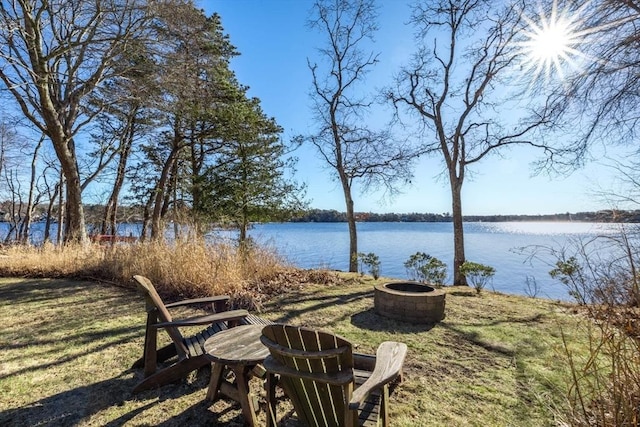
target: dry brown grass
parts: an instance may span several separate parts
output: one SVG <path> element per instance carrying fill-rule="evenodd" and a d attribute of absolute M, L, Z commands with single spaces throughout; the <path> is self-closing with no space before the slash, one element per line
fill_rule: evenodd
<path fill-rule="evenodd" d="M 141 242 L 133 244 L 100 245 L 94 244 L 88 246 L 72 245 L 61 247 L 46 245 L 40 247 L 28 246 L 12 246 L 3 248 L 0 252 L 0 276 L 13 277 L 88 278 L 112 282 L 124 286 L 132 286 L 131 277 L 135 274 L 141 274 L 152 280 L 159 292 L 169 298 L 185 298 L 224 294 L 231 295 L 235 305 L 254 309 L 259 307 L 266 296 L 276 294 L 285 286 L 290 287 L 290 283 L 302 283 L 310 281 L 332 281 L 334 274 L 327 272 L 307 272 L 292 268 L 274 251 L 256 246 L 241 252 L 233 245 L 222 243 L 208 243 L 200 240 L 170 242 Z"/>
<path fill-rule="evenodd" d="M 83 247 L 79 245 L 61 247 L 48 243 L 41 246 L 19 245 L 3 246 L 0 251 L 0 274 L 4 276 L 43 277 L 52 277 L 50 278 L 81 276 L 86 273 L 98 269 L 104 257 L 104 251 L 98 250 L 93 246 Z"/>

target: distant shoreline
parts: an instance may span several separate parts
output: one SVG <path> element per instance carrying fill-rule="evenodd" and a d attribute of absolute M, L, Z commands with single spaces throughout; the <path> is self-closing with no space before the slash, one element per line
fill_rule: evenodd
<path fill-rule="evenodd" d="M 640 223 L 640 210 L 602 210 L 598 211 L 569 213 L 543 214 L 534 215 L 524 214 L 488 215 L 463 215 L 463 222 L 579 222 L 602 223 Z M 356 222 L 452 222 L 454 218 L 448 213 L 387 213 L 355 212 Z M 294 218 L 281 222 L 302 223 L 332 223 L 347 222 L 346 213 L 335 210 L 312 209 L 300 213 Z M 94 214 L 87 215 L 87 224 L 99 224 L 102 217 Z M 121 222 L 133 224 L 142 222 L 140 216 L 127 214 L 128 221 Z M 9 223 L 6 217 L 0 211 L 0 223 Z M 33 223 L 43 222 L 43 220 L 36 218 Z M 218 224 L 219 227 L 226 228 L 224 224 Z M 257 223 L 271 221 L 255 221 Z M 121 209 L 126 211 L 126 207 Z M 52 221 L 53 225 L 57 221 Z"/>
<path fill-rule="evenodd" d="M 468 222 L 543 222 L 547 221 L 558 222 L 589 222 L 612 223 L 640 223 L 640 210 L 627 211 L 609 210 L 600 210 L 602 211 L 536 215 L 471 215 L 463 216 L 463 221 Z M 357 222 L 452 222 L 452 217 L 447 213 L 440 214 L 428 213 L 386 213 L 382 214 L 366 212 L 359 212 L 355 214 Z M 288 222 L 346 222 L 346 213 L 334 210 L 327 210 L 313 209 Z"/>

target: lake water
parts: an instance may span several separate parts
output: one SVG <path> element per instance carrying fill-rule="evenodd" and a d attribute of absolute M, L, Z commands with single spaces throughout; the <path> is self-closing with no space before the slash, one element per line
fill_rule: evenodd
<path fill-rule="evenodd" d="M 541 253 L 537 259 L 529 260 L 527 255 L 518 252 L 517 248 L 536 246 L 562 248 L 579 239 L 589 239 L 596 236 L 620 234 L 620 224 L 557 222 L 504 222 L 500 223 L 464 223 L 466 259 L 492 266 L 497 271 L 489 288 L 506 293 L 531 294 L 526 282 L 535 280 L 539 288 L 536 296 L 548 298 L 570 300 L 563 285 L 548 275 L 556 260 L 551 256 Z M 409 278 L 403 264 L 415 252 L 424 252 L 441 260 L 450 267 L 453 263 L 453 223 L 366 223 L 358 223 L 359 252 L 376 254 L 381 261 L 381 276 L 400 279 Z M 296 266 L 304 268 L 327 268 L 348 271 L 348 231 L 346 223 L 271 223 L 256 225 L 249 233 L 258 242 L 271 246 Z M 450 269 L 446 283 L 452 281 L 452 273 Z"/>
<path fill-rule="evenodd" d="M 496 273 L 489 288 L 506 293 L 531 294 L 526 282 L 534 280 L 538 286 L 537 296 L 555 299 L 569 300 L 566 290 L 560 283 L 548 275 L 556 260 L 551 256 L 542 254 L 536 259 L 529 260 L 527 255 L 518 252 L 517 248 L 546 247 L 563 248 L 578 239 L 587 239 L 604 235 L 614 236 L 620 234 L 620 224 L 561 222 L 504 222 L 500 223 L 464 223 L 466 259 L 495 267 Z M 358 223 L 359 252 L 376 254 L 381 261 L 381 276 L 397 279 L 408 279 L 403 263 L 415 252 L 424 252 L 441 260 L 450 267 L 453 262 L 453 227 L 451 223 L 366 223 Z M 348 271 L 348 231 L 346 223 L 269 223 L 255 225 L 248 234 L 258 242 L 273 248 L 293 265 L 303 268 L 325 268 Z M 139 226 L 135 224 L 121 224 L 120 235 L 139 234 Z M 42 241 L 42 224 L 35 223 L 32 232 L 32 241 Z M 234 239 L 236 233 L 220 231 L 211 234 L 211 238 Z M 0 223 L 0 240 L 6 235 L 7 223 Z M 451 283 L 452 275 L 450 270 L 446 283 Z"/>

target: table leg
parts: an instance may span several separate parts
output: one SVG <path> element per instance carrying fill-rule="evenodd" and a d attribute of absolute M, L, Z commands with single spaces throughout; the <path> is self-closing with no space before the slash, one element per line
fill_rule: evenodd
<path fill-rule="evenodd" d="M 257 419 L 255 415 L 255 410 L 249 388 L 249 374 L 250 368 L 246 366 L 236 366 L 231 368 L 236 375 L 236 385 L 238 389 L 239 398 L 242 409 L 242 412 L 246 425 L 253 426 L 257 425 Z"/>
<path fill-rule="evenodd" d="M 221 385 L 223 378 L 223 374 L 225 366 L 223 363 L 214 362 L 212 366 L 211 376 L 209 386 L 207 393 L 206 398 L 211 401 L 216 401 Z"/>

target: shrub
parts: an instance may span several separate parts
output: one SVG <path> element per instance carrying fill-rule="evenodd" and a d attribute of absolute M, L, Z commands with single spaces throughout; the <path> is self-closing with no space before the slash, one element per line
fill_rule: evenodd
<path fill-rule="evenodd" d="M 409 257 L 409 258 L 404 264 L 410 279 L 425 283 L 431 283 L 438 286 L 442 286 L 447 274 L 447 267 L 445 263 L 438 259 L 432 256 L 422 252 L 417 252 Z"/>
<path fill-rule="evenodd" d="M 581 305 L 586 305 L 588 298 L 588 287 L 585 287 L 586 282 L 582 267 L 578 262 L 575 256 L 572 256 L 567 259 L 558 260 L 555 264 L 555 268 L 549 271 L 551 277 L 560 281 L 563 285 L 567 287 L 568 294 L 576 300 Z"/>
<path fill-rule="evenodd" d="M 568 408 L 560 411 L 558 416 L 563 425 L 575 427 L 600 426 L 638 426 L 640 422 L 640 340 L 609 320 L 603 319 L 599 322 L 588 322 L 578 332 L 587 337 L 589 345 L 588 354 L 578 353 L 572 349 L 563 330 L 562 335 L 566 360 L 570 369 L 566 393 Z"/>
<path fill-rule="evenodd" d="M 567 288 L 569 294 L 594 321 L 586 323 L 585 329 L 580 331 L 589 341 L 589 351 L 587 355 L 577 355 L 565 340 L 564 345 L 565 356 L 571 372 L 566 391 L 568 409 L 558 414 L 565 426 L 638 426 L 640 421 L 640 277 L 638 273 L 640 264 L 637 236 L 631 236 L 622 228 L 620 235 L 575 240 L 564 248 L 545 248 L 555 260 L 554 267 L 549 273 Z"/>
<path fill-rule="evenodd" d="M 493 267 L 474 262 L 466 261 L 460 267 L 460 272 L 475 289 L 478 294 L 484 289 L 487 283 L 491 280 L 495 273 L 495 269 Z"/>
<path fill-rule="evenodd" d="M 374 253 L 358 253 L 358 258 L 360 262 L 360 269 L 361 273 L 364 272 L 364 267 L 366 266 L 369 272 L 373 277 L 376 281 L 380 275 L 380 266 L 381 264 L 378 256 Z"/>

